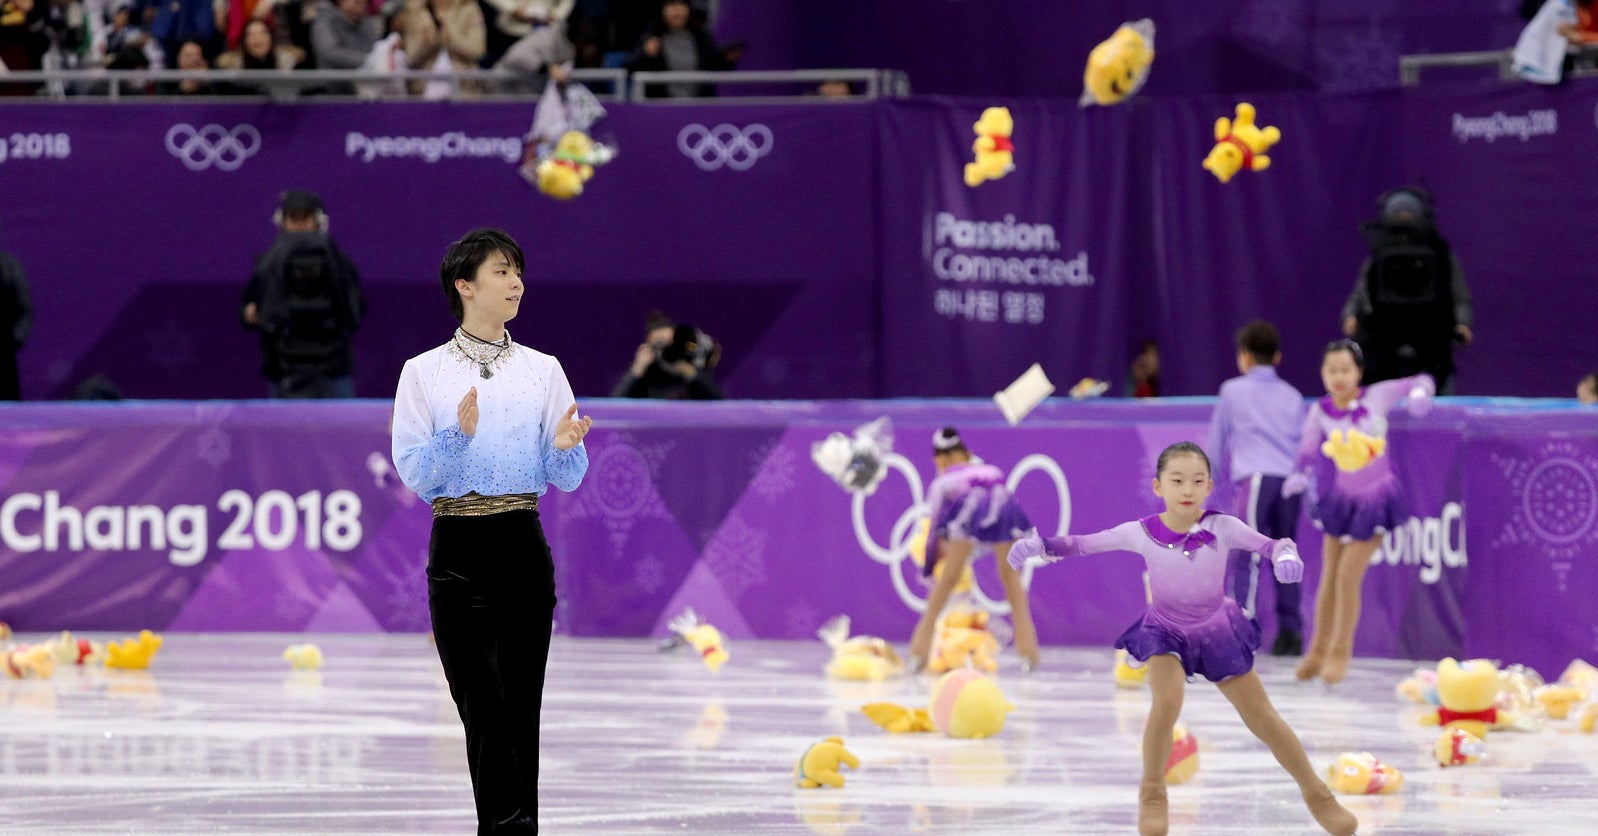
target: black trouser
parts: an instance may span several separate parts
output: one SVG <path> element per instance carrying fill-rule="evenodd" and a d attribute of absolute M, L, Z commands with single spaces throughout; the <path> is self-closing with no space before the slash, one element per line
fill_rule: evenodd
<path fill-rule="evenodd" d="M 468 758 L 481 833 L 536 833 L 539 730 L 543 686 L 556 599 L 552 559 L 536 510 L 517 510 L 482 516 L 443 516 L 434 518 L 427 571 L 430 611 L 440 660 L 465 729 Z"/>

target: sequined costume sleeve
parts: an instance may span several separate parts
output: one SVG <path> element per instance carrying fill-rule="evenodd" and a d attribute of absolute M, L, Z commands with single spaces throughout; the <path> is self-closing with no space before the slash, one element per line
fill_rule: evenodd
<path fill-rule="evenodd" d="M 554 446 L 555 428 L 575 401 L 574 394 L 562 367 L 556 360 L 542 417 L 543 433 L 541 443 L 542 459 L 548 482 L 558 488 L 569 492 L 578 487 L 588 467 L 588 458 L 585 445 L 580 442 L 571 449 L 563 450 Z"/>
<path fill-rule="evenodd" d="M 439 489 L 453 477 L 456 464 L 471 442 L 471 438 L 465 435 L 457 423 L 435 429 L 432 410 L 428 402 L 418 367 L 418 358 L 407 362 L 402 371 L 394 407 L 391 452 L 400 479 L 414 491 L 424 496 Z"/>

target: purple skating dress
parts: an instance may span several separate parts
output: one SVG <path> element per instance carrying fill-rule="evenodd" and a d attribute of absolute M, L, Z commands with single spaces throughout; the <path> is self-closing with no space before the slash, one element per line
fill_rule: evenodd
<path fill-rule="evenodd" d="M 1358 471 L 1343 471 L 1320 448 L 1334 430 L 1355 429 L 1371 437 L 1386 438 L 1388 413 L 1417 386 L 1429 396 L 1436 390 L 1432 377 L 1424 374 L 1412 377 L 1380 382 L 1364 388 L 1347 409 L 1339 409 L 1329 395 L 1311 405 L 1305 420 L 1295 469 L 1313 474 L 1318 495 L 1311 512 L 1315 525 L 1325 533 L 1348 542 L 1365 540 L 1395 529 L 1411 516 L 1385 450 Z"/>
<path fill-rule="evenodd" d="M 1069 557 L 1119 550 L 1131 551 L 1143 556 L 1148 572 L 1151 601 L 1142 618 L 1122 633 L 1114 645 L 1142 663 L 1160 654 L 1176 654 L 1189 678 L 1201 675 L 1214 683 L 1250 672 L 1260 640 L 1260 629 L 1244 615 L 1237 602 L 1223 593 L 1230 549 L 1258 552 L 1274 562 L 1279 555 L 1298 552 L 1292 539 L 1273 540 L 1256 532 L 1236 517 L 1208 510 L 1189 533 L 1173 532 L 1155 515 L 1092 534 L 1042 538 L 1047 556 Z"/>
<path fill-rule="evenodd" d="M 1027 535 L 1033 526 L 1007 488 L 1004 471 L 977 460 L 951 466 L 933 480 L 928 489 L 927 499 L 932 525 L 922 574 L 931 575 L 939 556 L 938 543 L 941 539 L 973 540 L 982 545 L 1013 541 Z"/>

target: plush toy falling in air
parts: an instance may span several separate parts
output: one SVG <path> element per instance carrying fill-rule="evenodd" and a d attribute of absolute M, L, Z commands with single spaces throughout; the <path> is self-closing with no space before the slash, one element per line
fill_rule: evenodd
<path fill-rule="evenodd" d="M 811 745 L 801 756 L 795 766 L 795 784 L 801 788 L 817 788 L 824 785 L 840 788 L 844 786 L 845 780 L 840 771 L 841 764 L 856 770 L 860 767 L 860 760 L 845 747 L 842 738 L 833 736 Z"/>
<path fill-rule="evenodd" d="M 904 673 L 904 663 L 884 639 L 865 635 L 850 637 L 850 618 L 846 615 L 839 615 L 830 620 L 817 630 L 817 635 L 834 651 L 826 669 L 827 676 L 836 679 L 880 681 Z"/>
<path fill-rule="evenodd" d="M 519 171 L 522 177 L 545 194 L 555 199 L 565 201 L 580 195 L 597 168 L 615 157 L 615 148 L 592 140 L 589 129 L 592 124 L 606 114 L 604 108 L 587 88 L 576 82 L 559 82 L 551 79 L 534 111 L 533 123 L 524 139 L 524 151 Z"/>
<path fill-rule="evenodd" d="M 839 432 L 830 433 L 823 441 L 812 444 L 812 459 L 821 471 L 851 493 L 872 494 L 887 474 L 885 459 L 892 451 L 894 437 L 890 419 L 884 416 L 854 429 L 852 437 Z"/>
<path fill-rule="evenodd" d="M 716 628 L 700 619 L 690 607 L 682 614 L 672 619 L 667 626 L 679 635 L 696 650 L 704 663 L 714 674 L 729 657 L 722 634 Z"/>
<path fill-rule="evenodd" d="M 1262 171 L 1270 165 L 1271 159 L 1264 153 L 1280 140 L 1281 134 L 1276 126 L 1257 127 L 1255 123 L 1256 111 L 1253 105 L 1245 102 L 1237 104 L 1235 121 L 1221 116 L 1216 121 L 1214 133 L 1216 143 L 1203 162 L 1202 167 L 1212 172 L 1220 182 L 1226 183 L 1241 170 Z"/>
<path fill-rule="evenodd" d="M 988 107 L 972 127 L 977 136 L 971 147 L 976 159 L 964 167 L 964 182 L 971 187 L 976 187 L 986 181 L 1000 179 L 1015 169 L 1012 137 L 1014 122 L 1010 111 L 1004 107 Z"/>
<path fill-rule="evenodd" d="M 1080 106 L 1118 104 L 1135 94 L 1144 84 L 1155 56 L 1154 45 L 1155 26 L 1152 20 L 1146 18 L 1120 25 L 1109 38 L 1095 46 L 1088 58 L 1084 73 L 1084 89 L 1079 102 Z"/>
<path fill-rule="evenodd" d="M 147 669 L 163 643 L 163 638 L 147 630 L 142 630 L 135 639 L 128 639 L 124 641 L 110 641 L 106 647 L 105 666 L 109 668 L 128 669 Z"/>
<path fill-rule="evenodd" d="M 290 645 L 282 654 L 284 659 L 290 663 L 292 669 L 296 671 L 313 671 L 318 670 L 322 667 L 324 660 L 323 654 L 317 645 L 308 643 Z"/>
<path fill-rule="evenodd" d="M 1399 792 L 1403 783 L 1403 775 L 1398 770 L 1379 761 L 1369 752 L 1347 752 L 1339 755 L 1335 763 L 1328 768 L 1327 783 L 1335 792 L 1346 794 L 1384 795 Z"/>

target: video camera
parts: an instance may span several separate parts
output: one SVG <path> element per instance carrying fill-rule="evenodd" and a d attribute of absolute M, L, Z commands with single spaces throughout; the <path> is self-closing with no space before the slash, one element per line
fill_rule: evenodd
<path fill-rule="evenodd" d="M 661 366 L 668 369 L 681 361 L 686 361 L 701 371 L 713 367 L 719 359 L 720 347 L 710 335 L 692 325 L 682 324 L 674 327 L 672 339 L 667 344 L 655 346 L 656 360 Z"/>

